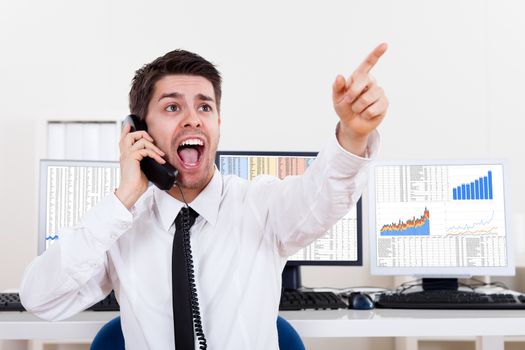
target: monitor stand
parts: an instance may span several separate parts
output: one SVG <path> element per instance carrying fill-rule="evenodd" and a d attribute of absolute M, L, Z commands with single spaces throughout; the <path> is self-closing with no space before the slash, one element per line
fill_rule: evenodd
<path fill-rule="evenodd" d="M 422 278 L 422 289 L 426 291 L 443 290 L 458 290 L 458 278 Z"/>
<path fill-rule="evenodd" d="M 294 265 L 290 266 L 287 264 L 283 270 L 282 275 L 282 290 L 296 290 L 300 289 L 302 285 L 301 282 L 301 273 L 299 265 Z"/>

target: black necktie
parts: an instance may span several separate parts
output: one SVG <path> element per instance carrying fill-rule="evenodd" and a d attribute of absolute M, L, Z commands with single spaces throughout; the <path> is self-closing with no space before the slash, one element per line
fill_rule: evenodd
<path fill-rule="evenodd" d="M 194 329 L 191 303 L 190 278 L 194 279 L 193 274 L 189 275 L 187 267 L 190 259 L 190 251 L 189 230 L 194 223 L 198 215 L 193 209 L 187 207 L 183 207 L 175 219 L 175 224 L 176 230 L 173 241 L 172 260 L 172 280 L 175 344 L 177 350 L 194 350 Z M 187 231 L 186 239 L 184 236 Z"/>

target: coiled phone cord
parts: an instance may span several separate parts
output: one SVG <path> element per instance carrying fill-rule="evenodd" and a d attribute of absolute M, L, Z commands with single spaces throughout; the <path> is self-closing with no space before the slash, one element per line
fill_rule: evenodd
<path fill-rule="evenodd" d="M 207 350 L 207 342 L 203 331 L 198 298 L 195 280 L 194 266 L 191 248 L 190 237 L 190 220 L 189 211 L 186 211 L 183 217 L 183 240 L 184 252 L 186 264 L 187 276 L 190 288 L 190 299 L 195 331 L 199 344 L 199 348 L 202 350 Z M 176 182 L 176 185 L 179 189 L 186 207 L 189 208 L 181 188 Z"/>

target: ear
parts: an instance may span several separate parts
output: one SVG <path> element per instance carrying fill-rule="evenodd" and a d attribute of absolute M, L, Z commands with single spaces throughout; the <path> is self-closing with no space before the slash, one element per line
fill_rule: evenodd
<path fill-rule="evenodd" d="M 220 128 L 221 121 L 221 117 L 222 116 L 218 115 L 218 125 Z"/>

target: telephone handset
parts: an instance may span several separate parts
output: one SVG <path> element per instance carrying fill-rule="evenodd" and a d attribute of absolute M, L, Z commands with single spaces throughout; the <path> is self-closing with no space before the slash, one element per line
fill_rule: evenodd
<path fill-rule="evenodd" d="M 154 159 L 150 157 L 144 157 L 140 164 L 141 168 L 148 180 L 162 190 L 170 190 L 175 184 L 178 171 L 172 165 L 167 162 L 164 164 L 160 164 Z M 135 115 L 128 115 L 123 122 L 123 127 L 127 124 L 131 124 L 131 132 L 142 130 L 147 131 L 147 124 Z"/>

